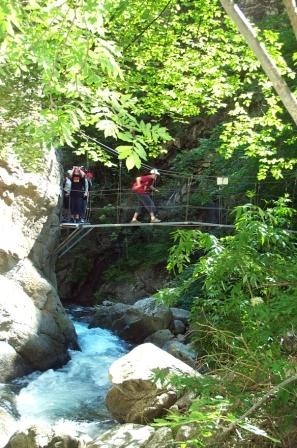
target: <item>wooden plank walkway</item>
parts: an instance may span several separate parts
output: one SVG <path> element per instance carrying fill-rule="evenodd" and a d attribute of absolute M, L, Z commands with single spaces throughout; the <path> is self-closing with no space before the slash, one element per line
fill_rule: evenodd
<path fill-rule="evenodd" d="M 144 227 L 148 226 L 173 227 L 206 227 L 229 228 L 234 228 L 234 225 L 222 224 L 197 221 L 188 221 L 172 222 L 162 221 L 164 222 L 154 223 L 147 222 L 139 223 L 109 223 L 101 224 L 79 223 L 61 223 L 60 227 L 64 229 L 71 228 L 75 229 L 76 228 L 86 228 L 84 229 L 91 228 L 108 228 L 131 227 Z"/>
<path fill-rule="evenodd" d="M 212 223 L 197 221 L 191 221 L 171 222 L 163 221 L 165 222 L 153 223 L 146 222 L 142 223 L 115 223 L 101 224 L 79 223 L 60 223 L 61 230 L 72 230 L 71 233 L 66 236 L 56 248 L 53 255 L 60 258 L 75 246 L 93 230 L 97 228 L 101 229 L 106 228 L 136 228 L 152 226 L 165 227 L 194 228 L 201 227 L 234 228 L 234 226 L 225 224 Z"/>

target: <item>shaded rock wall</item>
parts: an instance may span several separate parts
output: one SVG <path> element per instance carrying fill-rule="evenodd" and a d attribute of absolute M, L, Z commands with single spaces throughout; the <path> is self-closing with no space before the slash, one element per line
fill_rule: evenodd
<path fill-rule="evenodd" d="M 0 355 L 1 359 L 0 372 L 0 381 L 8 380 L 35 370 L 44 370 L 64 363 L 68 360 L 67 347 L 76 347 L 76 336 L 72 324 L 68 319 L 61 304 L 55 288 L 55 279 L 51 254 L 56 242 L 59 226 L 58 205 L 60 198 L 60 168 L 54 151 L 50 151 L 44 159 L 43 172 L 37 173 L 25 172 L 11 152 L 0 161 Z"/>
<path fill-rule="evenodd" d="M 117 262 L 125 257 L 123 254 L 123 245 L 122 236 L 118 235 L 117 239 L 111 239 L 112 233 L 109 229 L 106 233 L 96 229 L 86 238 L 80 242 L 78 246 L 59 259 L 56 266 L 56 271 L 58 282 L 59 295 L 64 303 L 73 303 L 85 305 L 91 305 L 99 303 L 107 299 L 127 303 L 133 303 L 137 300 L 152 295 L 166 283 L 168 274 L 163 266 L 158 262 L 154 265 L 141 265 L 146 257 L 139 261 L 139 267 L 132 268 L 128 268 L 123 275 L 115 275 L 105 279 L 105 272 Z M 137 244 L 141 245 L 141 239 L 136 242 L 129 235 L 127 239 L 128 244 Z"/>
<path fill-rule="evenodd" d="M 240 0 L 237 2 L 248 18 L 255 20 L 259 20 L 268 15 L 275 14 L 279 13 L 283 8 L 282 4 L 280 0 Z"/>

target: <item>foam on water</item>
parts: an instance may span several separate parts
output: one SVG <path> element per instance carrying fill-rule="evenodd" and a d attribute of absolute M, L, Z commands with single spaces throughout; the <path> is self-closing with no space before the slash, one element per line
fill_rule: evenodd
<path fill-rule="evenodd" d="M 90 437 L 94 437 L 111 425 L 111 421 L 104 403 L 106 392 L 110 385 L 108 378 L 108 369 L 112 362 L 127 352 L 128 346 L 110 331 L 98 328 L 88 329 L 87 324 L 80 322 L 74 322 L 80 346 L 82 351 L 70 351 L 71 360 L 62 368 L 55 370 L 51 369 L 42 373 L 38 372 L 18 380 L 18 384 L 23 386 L 16 398 L 16 404 L 20 417 L 20 427 L 35 423 L 45 423 L 57 427 L 60 432 L 76 435 L 84 434 Z"/>

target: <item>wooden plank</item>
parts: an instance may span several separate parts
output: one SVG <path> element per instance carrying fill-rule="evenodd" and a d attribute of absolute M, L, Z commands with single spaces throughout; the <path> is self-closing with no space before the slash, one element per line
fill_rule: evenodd
<path fill-rule="evenodd" d="M 110 228 L 133 227 L 144 227 L 148 226 L 173 227 L 207 227 L 230 228 L 234 228 L 234 225 L 223 224 L 195 221 L 184 221 L 180 222 L 171 222 L 149 223 L 111 223 L 101 224 L 69 223 L 64 223 L 60 224 L 60 228 L 72 228 L 74 229 L 78 227 L 87 228 Z"/>

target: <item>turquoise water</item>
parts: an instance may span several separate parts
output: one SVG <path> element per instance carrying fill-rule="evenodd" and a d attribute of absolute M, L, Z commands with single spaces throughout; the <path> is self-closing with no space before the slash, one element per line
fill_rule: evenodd
<path fill-rule="evenodd" d="M 13 383 L 21 388 L 15 398 L 15 403 L 19 418 L 19 426 L 24 427 L 36 423 L 47 423 L 63 431 L 79 436 L 84 435 L 92 439 L 114 424 L 108 413 L 104 403 L 105 396 L 110 384 L 108 378 L 108 370 L 113 361 L 119 358 L 128 351 L 128 346 L 110 331 L 98 328 L 89 329 L 86 322 L 73 321 L 77 332 L 81 351 L 70 351 L 70 361 L 62 368 L 55 370 L 51 369 L 43 373 L 37 372 L 17 380 Z"/>

